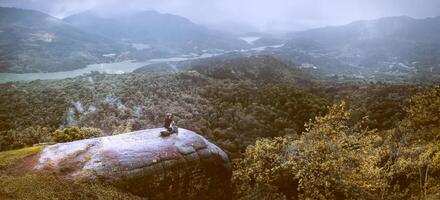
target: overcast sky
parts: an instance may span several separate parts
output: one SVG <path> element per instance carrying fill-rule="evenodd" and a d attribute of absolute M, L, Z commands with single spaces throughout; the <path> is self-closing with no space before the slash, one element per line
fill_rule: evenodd
<path fill-rule="evenodd" d="M 361 19 L 371 19 L 388 16 L 398 16 L 405 15 L 417 18 L 440 16 L 440 0 L 154 0 L 40 0 L 0 0 L 0 6 L 28 8 L 39 10 L 60 18 L 86 10 L 99 8 L 111 10 L 117 8 L 155 10 L 166 13 L 170 13 L 186 17 L 194 22 L 220 28 L 220 27 L 237 30 L 241 29 L 259 31 L 293 31 L 329 25 L 338 25 Z"/>

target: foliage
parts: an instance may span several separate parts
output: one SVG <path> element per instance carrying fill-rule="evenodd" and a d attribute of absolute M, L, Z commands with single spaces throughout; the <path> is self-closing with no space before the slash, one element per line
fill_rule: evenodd
<path fill-rule="evenodd" d="M 407 129 L 413 132 L 414 136 L 418 139 L 422 139 L 426 141 L 431 141 L 437 139 L 439 139 L 440 135 L 440 86 L 435 86 L 430 89 L 420 93 L 412 97 L 410 106 L 406 108 L 407 116 L 402 125 Z"/>
<path fill-rule="evenodd" d="M 236 197 L 242 199 L 265 199 L 276 198 L 260 191 L 269 191 L 277 197 L 301 199 L 438 199 L 440 190 L 440 133 L 439 113 L 440 87 L 435 86 L 413 96 L 410 103 L 406 108 L 406 117 L 393 129 L 379 132 L 365 128 L 365 122 L 361 121 L 354 123 L 350 115 L 352 111 L 346 110 L 344 102 L 339 105 L 334 105 L 325 116 L 315 118 L 313 122 L 307 123 L 305 132 L 297 139 L 286 137 L 271 139 L 264 139 L 257 141 L 255 145 L 248 147 L 243 158 L 235 161 L 235 170 L 233 174 L 233 181 L 236 185 Z"/>
<path fill-rule="evenodd" d="M 96 73 L 71 79 L 37 82 L 0 84 L 0 150 L 8 150 L 45 142 L 62 142 L 122 133 L 136 130 L 161 126 L 166 112 L 173 112 L 178 125 L 200 133 L 224 149 L 231 158 L 242 158 L 234 161 L 233 179 L 236 198 L 244 199 L 438 199 L 440 188 L 440 113 L 440 90 L 438 85 L 428 89 L 421 86 L 362 82 L 339 83 L 325 82 L 291 86 L 294 82 L 274 81 L 281 73 L 274 73 L 263 83 L 258 82 L 258 67 L 246 69 L 230 77 L 215 77 L 222 68 L 221 64 L 206 72 L 185 72 L 167 75 L 161 74 L 135 74 L 109 75 Z M 347 105 L 343 102 L 327 108 L 330 102 L 338 102 L 346 98 Z M 234 60 L 234 64 L 248 66 L 243 60 Z M 225 70 L 237 71 L 236 66 L 227 65 Z M 24 149 L 23 155 L 28 155 Z"/>
<path fill-rule="evenodd" d="M 230 145 L 227 146 L 226 150 L 231 150 L 246 146 L 254 143 L 255 139 L 259 137 L 273 137 L 299 133 L 303 130 L 303 124 L 311 118 L 326 111 L 325 106 L 329 103 L 325 100 L 314 95 L 289 86 L 267 84 L 263 85 L 257 85 L 251 82 L 220 81 L 206 88 L 204 95 L 209 99 L 212 106 L 207 108 L 209 114 L 206 118 L 209 125 L 201 131 L 210 136 L 215 140 L 230 141 Z"/>
<path fill-rule="evenodd" d="M 14 129 L 12 129 L 5 131 L 0 131 L 0 151 L 21 148 L 27 146 L 31 146 L 31 145 L 49 141 L 51 136 L 50 132 L 47 128 L 38 126 L 32 126 L 19 131 Z"/>
<path fill-rule="evenodd" d="M 388 185 L 383 170 L 380 165 L 381 155 L 381 149 L 373 148 L 374 143 L 381 139 L 373 132 L 358 126 L 349 126 L 349 113 L 345 108 L 345 102 L 332 106 L 326 116 L 316 117 L 314 121 L 307 124 L 305 132 L 297 141 L 292 138 L 279 138 L 272 140 L 259 140 L 255 146 L 248 147 L 243 159 L 236 161 L 236 169 L 233 176 L 234 183 L 238 185 L 236 194 L 243 199 L 253 199 L 253 191 L 268 188 L 287 198 L 314 199 L 374 199 L 381 198 Z M 258 188 L 253 190 L 248 188 Z"/>
<path fill-rule="evenodd" d="M 407 115 L 398 128 L 395 134 L 398 135 L 391 142 L 395 143 L 394 153 L 398 155 L 390 156 L 394 160 L 392 173 L 394 178 L 401 190 L 406 190 L 413 191 L 410 197 L 417 198 L 439 198 L 440 184 L 438 177 L 440 177 L 440 122 L 439 118 L 440 114 L 440 86 L 434 86 L 432 88 L 417 94 L 411 99 L 411 104 L 406 109 Z"/>
<path fill-rule="evenodd" d="M 76 127 L 70 127 L 59 130 L 56 130 L 52 132 L 47 128 L 43 128 L 39 126 L 34 127 L 29 127 L 22 130 L 17 130 L 13 129 L 5 131 L 0 131 L 0 150 L 8 150 L 20 148 L 36 144 L 50 142 L 65 142 L 102 136 L 106 135 L 99 129 L 95 128 L 84 127 L 80 128 Z"/>
<path fill-rule="evenodd" d="M 306 131 L 298 143 L 298 156 L 293 158 L 297 169 L 296 176 L 299 180 L 299 189 L 303 198 L 326 199 L 342 198 L 369 199 L 375 199 L 380 198 L 387 185 L 383 172 L 379 164 L 381 149 L 373 148 L 374 143 L 381 140 L 374 131 L 370 131 L 359 126 L 349 126 L 349 121 L 350 117 L 349 112 L 345 110 L 345 101 L 338 105 L 334 105 L 330 110 L 328 114 L 322 117 L 316 117 L 314 122 L 306 124 Z"/>
<path fill-rule="evenodd" d="M 55 142 L 66 142 L 84 139 L 96 137 L 104 136 L 103 132 L 99 129 L 95 128 L 84 128 L 72 127 L 70 128 L 65 128 L 61 130 L 57 130 L 53 132 L 52 140 Z"/>
<path fill-rule="evenodd" d="M 288 142 L 290 142 L 288 138 L 278 137 L 271 140 L 265 139 L 257 140 L 255 144 L 248 146 L 245 153 L 243 159 L 236 161 L 234 167 L 238 170 L 234 170 L 232 179 L 235 184 L 236 198 L 241 199 L 285 199 L 285 196 L 278 190 L 284 185 L 289 185 L 289 183 L 297 184 L 295 181 L 294 177 L 287 177 L 284 175 L 290 175 L 291 162 L 288 159 Z M 290 190 L 295 193 L 296 187 Z"/>
<path fill-rule="evenodd" d="M 19 135 L 25 127 L 38 126 L 47 127 L 50 133 L 61 127 L 91 127 L 101 129 L 106 135 L 162 126 L 165 112 L 175 112 L 177 124 L 181 127 L 193 130 L 205 136 L 234 156 L 238 156 L 249 144 L 253 144 L 258 137 L 272 137 L 301 132 L 304 122 L 320 113 L 325 112 L 325 107 L 328 103 L 325 99 L 291 86 L 276 84 L 260 84 L 256 82 L 241 80 L 219 80 L 206 77 L 198 73 L 185 72 L 171 75 L 130 74 L 118 75 L 91 74 L 87 76 L 55 81 L 37 81 L 29 83 L 0 84 L 0 131 L 11 131 L 7 135 Z M 3 148 L 3 149 L 18 148 L 24 145 Z M 13 143 L 9 140 L 6 144 Z"/>
<path fill-rule="evenodd" d="M 244 80 L 250 80 L 257 81 L 260 83 L 277 83 L 284 84 L 282 83 L 294 84 L 298 86 L 310 85 L 313 79 L 310 74 L 298 69 L 292 65 L 290 65 L 279 60 L 272 56 L 264 55 L 255 55 L 257 56 L 243 57 L 238 56 L 236 59 L 232 56 L 227 58 L 217 57 L 191 63 L 190 69 L 212 78 L 217 79 Z"/>
<path fill-rule="evenodd" d="M 333 102 L 337 102 L 342 100 L 346 101 L 351 110 L 351 123 L 355 123 L 362 121 L 367 126 L 372 129 L 385 130 L 395 128 L 405 116 L 405 112 L 404 108 L 409 105 L 411 96 L 419 91 L 423 91 L 425 88 L 416 85 L 402 84 L 371 83 L 365 82 L 345 82 L 341 83 L 330 81 L 325 81 L 315 88 L 314 87 L 312 92 L 324 97 Z"/>

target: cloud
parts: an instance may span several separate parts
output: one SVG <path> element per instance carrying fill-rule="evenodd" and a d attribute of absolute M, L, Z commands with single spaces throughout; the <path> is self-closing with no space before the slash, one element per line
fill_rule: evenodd
<path fill-rule="evenodd" d="M 218 27 L 233 29 L 240 27 L 262 31 L 285 31 L 300 30 L 320 26 L 344 24 L 355 20 L 376 18 L 388 16 L 395 16 L 406 15 L 419 18 L 436 16 L 440 15 L 440 0 L 239 0 L 127 0 L 77 0 L 73 1 L 59 0 L 0 0 L 0 6 L 12 6 L 39 10 L 61 18 L 86 10 L 93 9 L 109 10 L 120 9 L 137 9 L 149 10 L 153 9 L 158 11 L 180 15 L 188 18 L 197 23 Z"/>

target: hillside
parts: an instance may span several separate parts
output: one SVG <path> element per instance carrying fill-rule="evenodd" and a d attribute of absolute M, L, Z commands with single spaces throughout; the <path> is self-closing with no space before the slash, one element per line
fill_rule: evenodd
<path fill-rule="evenodd" d="M 300 70 L 296 66 L 287 64 L 271 56 L 263 55 L 256 55 L 254 56 L 243 56 L 228 58 L 221 57 L 212 59 L 208 59 L 194 63 L 189 68 L 189 70 L 193 70 L 210 77 L 218 79 L 247 80 L 257 81 L 263 83 L 282 83 L 297 84 L 298 87 L 301 84 L 311 84 L 313 78 L 311 75 Z"/>
<path fill-rule="evenodd" d="M 237 156 L 248 144 L 252 144 L 257 137 L 284 135 L 287 131 L 300 132 L 305 121 L 325 110 L 327 100 L 291 85 L 281 85 L 274 83 L 267 83 L 263 84 L 257 81 L 220 79 L 211 78 L 192 72 L 181 72 L 167 75 L 138 74 L 134 73 L 130 74 L 116 75 L 95 74 L 69 79 L 49 81 L 35 81 L 28 83 L 20 83 L 0 84 L 0 149 L 5 150 L 20 147 L 24 144 L 43 142 L 45 138 L 45 130 L 51 132 L 62 127 L 93 127 L 101 129 L 106 135 L 162 126 L 165 112 L 174 112 L 179 126 L 196 131 L 217 144 L 231 156 Z M 35 136 L 27 139 L 28 134 Z M 22 140 L 18 138 L 27 138 Z"/>
<path fill-rule="evenodd" d="M 232 37 L 224 33 L 206 28 L 200 25 L 195 24 L 186 18 L 176 15 L 159 13 L 155 11 L 142 11 L 124 12 L 114 15 L 108 16 L 92 11 L 85 12 L 70 16 L 63 20 L 68 22 L 85 31 L 105 36 L 117 40 L 122 40 L 146 48 L 168 48 L 172 51 L 198 51 L 208 49 L 233 49 L 242 48 L 247 46 L 246 42 Z"/>
<path fill-rule="evenodd" d="M 419 1 L 351 1 L 347 0 L 287 1 L 187 1 L 179 0 L 157 1 L 95 0 L 91 1 L 33 0 L 0 0 L 0 200 L 180 200 L 400 200 L 440 200 L 440 15 L 440 0 Z"/>
<path fill-rule="evenodd" d="M 147 71 L 116 75 L 94 73 L 79 77 L 60 80 L 39 80 L 26 83 L 12 83 L 0 84 L 0 152 L 0 174 L 2 173 L 0 197 L 25 199 L 60 198 L 78 195 L 82 198 L 135 199 L 129 192 L 140 194 L 148 189 L 161 196 L 168 187 L 155 186 L 138 188 L 139 184 L 131 185 L 136 178 L 140 174 L 154 175 L 159 182 L 165 178 L 165 185 L 173 185 L 174 191 L 190 188 L 196 185 L 203 190 L 208 176 L 192 183 L 180 185 L 180 179 L 173 184 L 166 182 L 174 177 L 198 176 L 199 171 L 180 167 L 176 176 L 164 176 L 161 170 L 176 163 L 168 158 L 175 155 L 172 145 L 190 144 L 195 149 L 199 142 L 186 142 L 180 135 L 164 139 L 166 143 L 159 145 L 149 139 L 159 136 L 157 130 L 135 132 L 127 135 L 118 134 L 162 126 L 165 113 L 173 111 L 178 127 L 195 131 L 222 149 L 233 161 L 232 184 L 216 188 L 223 191 L 232 185 L 232 199 L 247 197 L 265 198 L 269 194 L 288 198 L 325 196 L 331 199 L 353 198 L 362 199 L 359 192 L 368 199 L 377 199 L 381 196 L 409 199 L 421 195 L 424 191 L 434 199 L 438 198 L 438 160 L 439 156 L 438 137 L 440 88 L 434 86 L 430 89 L 416 85 L 404 85 L 367 82 L 340 82 L 330 79 L 321 80 L 311 85 L 294 84 L 298 77 L 308 77 L 306 73 L 267 56 L 253 56 L 246 58 L 231 58 L 221 62 L 217 60 L 198 69 L 199 64 L 188 69 L 170 73 L 151 73 Z M 48 171 L 66 173 L 70 176 L 87 174 L 79 178 L 92 178 L 96 173 L 86 174 L 90 167 L 106 163 L 96 172 L 103 172 L 103 178 L 113 178 L 112 165 L 126 166 L 128 175 L 119 187 L 98 184 L 98 182 L 74 183 L 52 176 L 23 175 L 34 159 L 41 151 L 43 165 Z M 167 154 L 158 156 L 166 160 L 156 173 L 130 168 L 146 164 L 140 159 L 150 160 L 154 147 L 164 147 Z M 53 145 L 48 148 L 28 147 L 40 143 L 73 141 L 81 141 Z M 429 177 L 425 181 L 426 189 L 420 186 L 421 176 Z M 321 179 L 331 183 L 328 188 L 322 189 Z M 62 158 L 65 151 L 77 153 L 68 154 L 71 160 Z M 82 140 L 80 139 L 107 136 L 105 140 L 98 139 Z M 8 163 L 26 163 L 27 165 L 13 165 L 9 168 Z M 261 71 L 268 71 L 271 76 L 262 76 Z M 153 66 L 152 72 L 164 66 Z M 289 82 L 285 77 L 293 77 L 294 82 Z M 337 174 L 338 180 L 328 174 Z M 355 164 L 347 166 L 347 160 Z M 147 154 L 137 151 L 146 149 Z M 106 156 L 116 159 L 107 161 Z M 334 101 L 340 103 L 329 107 Z M 226 76 L 218 74 L 222 70 Z M 171 169 L 166 174 L 175 173 Z M 37 193 L 41 189 L 46 193 Z M 403 168 L 402 163 L 409 167 Z"/>
<path fill-rule="evenodd" d="M 27 72 L 43 72 L 66 71 L 84 67 L 88 64 L 109 61 L 110 59 L 103 56 L 104 54 L 115 53 L 122 50 L 122 46 L 108 39 L 82 31 L 58 19 L 37 11 L 13 8 L 0 8 L 0 72 L 16 72 L 20 73 Z"/>
<path fill-rule="evenodd" d="M 334 26 L 293 33 L 281 53 L 299 63 L 309 63 L 313 64 L 323 71 L 330 73 L 343 74 L 372 75 L 419 75 L 422 73 L 425 75 L 440 75 L 440 69 L 440 33 L 440 17 L 421 19 L 415 19 L 408 17 L 391 17 L 374 20 L 358 21 L 342 26 Z"/>

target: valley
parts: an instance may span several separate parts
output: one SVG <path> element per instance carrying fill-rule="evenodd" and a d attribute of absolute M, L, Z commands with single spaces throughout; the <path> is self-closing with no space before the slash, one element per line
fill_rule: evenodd
<path fill-rule="evenodd" d="M 76 2 L 40 2 L 51 8 L 50 12 L 39 6 L 8 7 L 11 3 L 0 3 L 0 13 L 0 199 L 201 199 L 238 200 L 381 199 L 440 199 L 440 17 L 426 15 L 422 18 L 388 15 L 364 21 L 352 16 L 352 22 L 334 23 L 321 10 L 304 20 L 294 17 L 296 12 L 305 15 L 289 3 L 281 4 L 277 13 L 256 5 L 217 7 L 225 1 L 210 2 L 201 18 L 197 14 L 199 6 L 185 7 L 191 1 L 159 3 L 148 5 L 136 1 L 120 3 L 121 8 L 100 7 Z M 239 22 L 253 15 L 249 28 Z M 226 15 L 216 15 L 207 11 L 228 11 Z M 246 9 L 257 9 L 257 17 Z M 143 7 L 134 9 L 128 5 Z"/>

